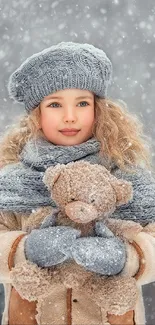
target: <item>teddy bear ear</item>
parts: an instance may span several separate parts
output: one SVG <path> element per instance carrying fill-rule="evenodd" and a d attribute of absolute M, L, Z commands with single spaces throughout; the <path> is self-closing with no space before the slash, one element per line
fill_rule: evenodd
<path fill-rule="evenodd" d="M 43 178 L 43 181 L 48 188 L 50 191 L 54 185 L 60 176 L 60 175 L 62 171 L 63 169 L 64 171 L 65 165 L 63 164 L 58 164 L 54 167 L 50 167 L 46 169 L 48 170 L 46 170 Z"/>
<path fill-rule="evenodd" d="M 116 179 L 118 180 L 113 179 L 112 181 L 111 179 L 111 184 L 116 193 L 116 205 L 119 206 L 125 204 L 126 204 L 131 200 L 133 196 L 133 192 L 132 183 L 124 180 Z"/>

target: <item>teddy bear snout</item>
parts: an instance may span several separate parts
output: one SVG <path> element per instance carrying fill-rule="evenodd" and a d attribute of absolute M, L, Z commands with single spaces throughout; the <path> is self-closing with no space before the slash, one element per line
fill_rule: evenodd
<path fill-rule="evenodd" d="M 68 217 L 75 222 L 80 223 L 86 223 L 90 222 L 98 217 L 98 214 L 96 209 L 93 205 L 85 203 L 86 202 L 79 201 L 75 201 L 67 204 L 65 208 L 65 211 Z"/>

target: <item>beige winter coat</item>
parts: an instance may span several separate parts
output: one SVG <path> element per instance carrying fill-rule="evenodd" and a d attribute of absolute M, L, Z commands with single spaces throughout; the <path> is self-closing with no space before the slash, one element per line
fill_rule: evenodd
<path fill-rule="evenodd" d="M 18 318 L 18 323 L 14 317 L 20 312 L 21 321 L 20 324 L 26 325 L 34 324 L 59 325 L 101 325 L 105 324 L 102 315 L 102 308 L 100 308 L 88 297 L 87 292 L 82 295 L 76 290 L 73 289 L 71 297 L 63 285 L 56 285 L 46 298 L 47 299 L 41 299 L 38 306 L 37 301 L 29 304 L 27 300 L 27 308 L 23 308 L 23 316 L 21 310 L 15 309 L 13 321 L 11 318 L 12 306 L 10 303 L 10 299 L 11 291 L 14 296 L 13 305 L 13 309 L 18 307 L 15 305 L 18 294 L 16 291 L 12 291 L 12 286 L 9 267 L 10 259 L 14 256 L 13 262 L 15 266 L 26 262 L 24 251 L 24 244 L 26 237 L 20 238 L 20 236 L 26 234 L 24 230 L 29 216 L 27 215 L 8 213 L 1 212 L 0 217 L 0 282 L 4 284 L 5 292 L 5 308 L 2 320 L 2 325 L 19 325 L 19 316 Z M 141 291 L 141 285 L 155 281 L 155 233 L 147 228 L 147 232 L 141 232 L 136 236 L 134 240 L 142 250 L 144 255 L 142 261 L 137 251 L 132 245 L 128 244 L 126 246 L 128 258 L 124 269 L 123 270 L 123 274 L 134 276 L 138 271 L 140 263 L 144 263 L 144 268 L 136 282 L 139 289 L 139 294 Z M 128 325 L 141 325 L 145 324 L 145 319 L 144 310 L 140 294 L 134 313 L 134 323 L 127 322 Z M 71 308 L 66 302 L 66 297 L 69 297 L 72 308 L 72 321 L 68 324 L 68 312 L 67 308 Z M 35 285 L 38 280 L 37 276 L 34 275 L 31 284 L 31 286 Z M 115 321 L 117 320 L 112 320 L 112 315 L 110 324 L 121 324 Z M 34 316 L 31 312 L 31 308 L 36 310 L 36 315 Z M 24 321 L 25 317 L 29 317 L 29 321 L 25 324 Z M 16 251 L 13 251 L 13 247 L 16 247 Z M 19 301 L 17 298 L 18 305 L 19 307 Z"/>

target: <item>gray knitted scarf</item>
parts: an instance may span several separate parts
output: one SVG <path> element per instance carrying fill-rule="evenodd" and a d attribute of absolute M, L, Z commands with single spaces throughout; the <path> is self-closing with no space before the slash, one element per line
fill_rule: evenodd
<path fill-rule="evenodd" d="M 66 164 L 73 161 L 82 160 L 86 160 L 94 164 L 101 164 L 108 168 L 109 162 L 107 158 L 99 156 L 100 144 L 94 137 L 81 144 L 72 146 L 59 146 L 51 143 L 42 138 L 35 140 L 30 140 L 23 149 L 18 163 L 8 165 L 1 169 L 0 174 L 0 209 L 4 210 L 20 212 L 27 212 L 42 206 L 46 206 L 51 205 L 55 207 L 55 203 L 51 198 L 48 190 L 42 180 L 46 169 L 50 166 L 54 166 L 59 163 L 62 164 Z"/>

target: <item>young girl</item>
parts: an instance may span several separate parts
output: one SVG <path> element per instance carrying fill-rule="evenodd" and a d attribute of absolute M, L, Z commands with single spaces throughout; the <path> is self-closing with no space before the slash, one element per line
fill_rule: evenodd
<path fill-rule="evenodd" d="M 1 141 L 0 154 L 1 171 L 0 172 L 0 280 L 5 286 L 5 309 L 3 315 L 2 325 L 26 325 L 33 324 L 82 325 L 102 324 L 102 309 L 97 306 L 93 307 L 91 300 L 79 295 L 79 300 L 73 301 L 74 306 L 69 324 L 65 302 L 65 292 L 63 288 L 58 292 L 51 292 L 50 303 L 43 301 L 39 315 L 36 315 L 36 302 L 23 300 L 12 285 L 10 274 L 13 267 L 28 260 L 35 264 L 40 268 L 52 267 L 67 261 L 68 256 L 62 253 L 60 247 L 65 242 L 70 247 L 71 257 L 74 261 L 78 255 L 83 259 L 82 264 L 88 270 L 93 272 L 92 263 L 85 265 L 85 255 L 81 256 L 77 248 L 76 257 L 72 251 L 72 244 L 76 242 L 78 235 L 75 229 L 62 226 L 55 226 L 44 229 L 33 230 L 28 235 L 24 230 L 24 226 L 31 213 L 40 207 L 51 206 L 55 207 L 55 203 L 51 200 L 50 195 L 42 180 L 46 169 L 59 163 L 67 164 L 72 161 L 81 160 L 88 160 L 95 164 L 102 163 L 117 177 L 131 181 L 133 186 L 133 199 L 126 205 L 117 209 L 113 214 L 113 218 L 132 220 L 138 222 L 147 229 L 135 239 L 139 248 L 143 253 L 145 258 L 145 265 L 139 279 L 139 285 L 155 281 L 155 240 L 151 231 L 155 218 L 155 207 L 154 203 L 155 191 L 155 181 L 149 169 L 150 157 L 141 125 L 137 119 L 128 113 L 127 109 L 107 98 L 107 89 L 111 81 L 112 71 L 112 64 L 103 51 L 91 45 L 68 42 L 63 42 L 34 55 L 26 60 L 12 75 L 9 82 L 9 96 L 15 100 L 24 104 L 27 114 L 22 118 L 17 126 L 12 128 Z M 102 256 L 98 255 L 101 264 L 97 264 L 96 256 L 98 252 L 97 247 L 94 247 L 94 265 L 99 275 L 116 275 L 121 273 L 135 276 L 139 270 L 140 256 L 135 247 L 125 244 L 120 239 L 113 238 L 107 239 L 111 249 L 111 256 L 107 256 L 103 248 Z M 144 324 L 144 310 L 140 310 L 135 317 L 136 325 Z M 133 319 L 129 319 L 129 313 L 122 324 L 133 324 Z M 121 324 L 121 319 L 112 318 L 110 324 Z M 85 241 L 84 254 L 87 249 Z M 58 247 L 54 244 L 56 239 Z M 102 241 L 102 237 L 98 242 Z"/>

